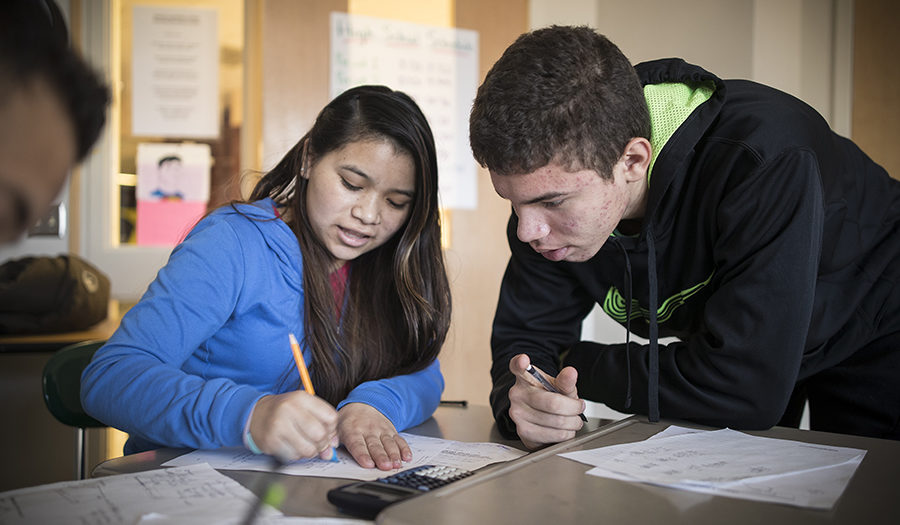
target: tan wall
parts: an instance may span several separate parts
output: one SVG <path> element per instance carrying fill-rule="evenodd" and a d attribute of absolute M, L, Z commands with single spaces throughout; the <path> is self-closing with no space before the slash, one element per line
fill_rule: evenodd
<path fill-rule="evenodd" d="M 900 42 L 894 32 L 900 22 L 900 10 L 895 0 L 854 0 L 853 100 L 852 121 L 852 139 L 895 178 L 900 178 L 900 148 L 896 145 L 900 138 L 900 68 L 897 64 L 897 57 L 900 52 Z"/>
<path fill-rule="evenodd" d="M 452 214 L 452 243 L 446 254 L 453 293 L 454 309 L 453 325 L 450 337 L 441 355 L 441 360 L 446 382 L 445 399 L 465 399 L 472 403 L 487 405 L 490 388 L 490 332 L 499 290 L 500 281 L 509 256 L 509 250 L 505 235 L 506 225 L 510 210 L 508 204 L 497 196 L 485 171 L 478 169 L 478 208 L 474 210 L 455 210 Z M 488 2 L 477 0 L 456 0 L 456 27 L 479 31 L 480 42 L 479 67 L 479 83 L 504 50 L 522 33 L 528 30 L 527 0 L 499 0 Z"/>
<path fill-rule="evenodd" d="M 320 109 L 329 101 L 329 49 L 330 32 L 329 13 L 333 11 L 347 12 L 347 0 L 264 0 L 261 24 L 262 58 L 262 149 L 259 167 L 265 170 L 272 168 L 283 155 L 311 126 Z"/>

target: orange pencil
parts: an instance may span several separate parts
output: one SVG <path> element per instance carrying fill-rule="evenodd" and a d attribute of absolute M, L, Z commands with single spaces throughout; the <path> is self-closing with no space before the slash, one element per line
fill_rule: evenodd
<path fill-rule="evenodd" d="M 298 342 L 293 333 L 289 333 L 290 344 L 298 371 L 300 375 L 302 384 L 306 392 L 311 395 L 315 395 L 314 388 Z M 331 462 L 339 462 L 336 451 L 333 447 Z"/>
<path fill-rule="evenodd" d="M 302 384 L 307 393 L 311 395 L 315 395 L 314 388 L 298 342 L 293 333 L 289 333 L 289 338 L 292 351 L 294 356 L 295 362 L 301 378 Z"/>

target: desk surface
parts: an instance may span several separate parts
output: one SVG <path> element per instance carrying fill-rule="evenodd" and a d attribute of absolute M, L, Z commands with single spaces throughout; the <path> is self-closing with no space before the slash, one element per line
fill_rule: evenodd
<path fill-rule="evenodd" d="M 573 439 L 484 471 L 433 492 L 390 507 L 379 515 L 377 522 L 394 525 L 420 524 L 426 514 L 430 525 L 487 523 L 496 524 L 546 523 L 550 524 L 577 523 L 645 524 L 653 523 L 702 525 L 724 523 L 731 525 L 767 523 L 771 525 L 819 523 L 866 524 L 896 523 L 900 512 L 900 442 L 783 428 L 749 434 L 864 449 L 868 452 L 841 498 L 831 511 L 820 511 L 709 495 L 585 475 L 590 466 L 558 457 L 558 453 L 642 440 L 667 427 L 667 422 L 652 424 L 635 416 L 617 423 L 594 419 Z M 432 418 L 409 432 L 427 436 L 470 442 L 497 442 L 520 448 L 522 443 L 503 439 L 497 431 L 489 407 L 472 405 L 466 408 L 441 406 Z M 342 479 L 279 475 L 288 493 L 281 511 L 294 516 L 344 517 L 327 501 L 326 494 L 330 489 L 348 482 Z M 109 460 L 95 467 L 93 477 L 155 469 L 170 459 L 189 451 L 184 449 L 163 449 Z M 257 491 L 261 472 L 221 471 L 245 486 Z"/>
<path fill-rule="evenodd" d="M 408 500 L 387 508 L 377 518 L 379 524 L 401 525 L 421 523 L 421 515 L 427 514 L 431 525 L 483 523 L 500 524 L 542 523 L 678 524 L 703 525 L 725 523 L 729 525 L 752 524 L 784 525 L 829 523 L 874 525 L 900 523 L 900 442 L 777 427 L 763 432 L 747 432 L 759 436 L 864 449 L 868 452 L 841 497 L 830 511 L 813 510 L 784 505 L 715 496 L 639 483 L 624 482 L 585 474 L 590 466 L 559 457 L 559 453 L 643 440 L 667 427 L 668 422 L 650 423 L 637 416 L 603 427 L 591 433 L 520 458 L 491 471 L 480 473 L 428 494 Z M 703 427 L 678 422 L 682 426 Z"/>

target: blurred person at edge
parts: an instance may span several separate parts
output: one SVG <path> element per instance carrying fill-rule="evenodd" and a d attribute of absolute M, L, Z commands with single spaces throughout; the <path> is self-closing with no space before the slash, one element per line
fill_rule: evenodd
<path fill-rule="evenodd" d="M 71 169 L 84 158 L 97 139 L 105 122 L 109 93 L 103 81 L 69 45 L 68 31 L 58 6 L 51 0 L 4 0 L 0 5 L 0 243 L 8 243 L 16 239 L 45 212 L 52 201 L 59 193 Z"/>

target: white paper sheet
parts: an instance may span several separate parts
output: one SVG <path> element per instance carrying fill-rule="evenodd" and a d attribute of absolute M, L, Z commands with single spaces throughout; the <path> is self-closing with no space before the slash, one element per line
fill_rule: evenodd
<path fill-rule="evenodd" d="M 401 470 L 427 464 L 446 465 L 472 471 L 492 463 L 506 461 L 523 456 L 525 452 L 498 443 L 472 443 L 433 438 L 405 433 L 400 434 L 409 444 L 414 460 L 403 465 Z M 269 471 L 274 467 L 268 456 L 255 455 L 244 448 L 226 448 L 215 450 L 197 450 L 164 463 L 163 466 L 183 466 L 204 463 L 210 464 L 213 468 L 225 470 L 246 470 Z M 344 478 L 360 480 L 372 480 L 389 475 L 390 472 L 360 467 L 347 451 L 341 448 L 338 452 L 338 463 L 316 458 L 298 461 L 284 466 L 280 472 L 287 474 L 311 476 Z"/>
<path fill-rule="evenodd" d="M 256 498 L 253 493 L 230 478 L 214 470 L 208 465 L 194 465 L 189 467 L 157 470 L 78 481 L 55 483 L 0 493 L 0 523 L 11 525 L 18 524 L 71 523 L 124 524 L 137 523 L 141 516 L 151 513 L 165 513 L 171 516 L 195 517 L 205 519 L 207 523 L 220 522 L 230 519 L 240 519 Z M 281 513 L 270 507 L 265 507 L 260 514 L 264 516 L 276 516 Z"/>
<path fill-rule="evenodd" d="M 225 519 L 221 518 L 211 518 L 204 516 L 167 515 L 160 513 L 152 513 L 143 516 L 137 525 L 243 525 L 244 517 L 240 516 Z M 271 515 L 267 516 L 260 516 L 253 520 L 253 525 L 368 525 L 375 522 L 369 520 L 323 517 L 295 517 L 280 515 Z"/>
<path fill-rule="evenodd" d="M 664 432 L 644 441 L 560 454 L 564 457 L 595 466 L 587 474 L 629 481 L 637 481 L 704 493 L 823 509 L 831 508 L 840 496 L 865 454 L 864 450 L 753 436 L 728 429 L 713 431 L 699 431 L 670 426 Z"/>
<path fill-rule="evenodd" d="M 236 525 L 243 523 L 246 513 L 256 498 L 252 492 L 235 481 L 211 468 L 207 463 L 185 467 L 171 468 L 78 481 L 55 483 L 0 493 L 0 523 L 7 525 L 34 525 L 68 523 L 164 525 Z M 272 507 L 264 506 L 258 512 L 254 525 L 300 525 L 304 524 L 337 525 L 366 524 L 372 522 L 365 520 L 331 518 L 287 517 Z"/>
<path fill-rule="evenodd" d="M 219 18 L 218 9 L 211 7 L 196 7 L 137 5 L 132 7 L 131 85 L 132 91 L 131 133 L 137 136 L 192 138 L 219 138 L 219 132 Z"/>

